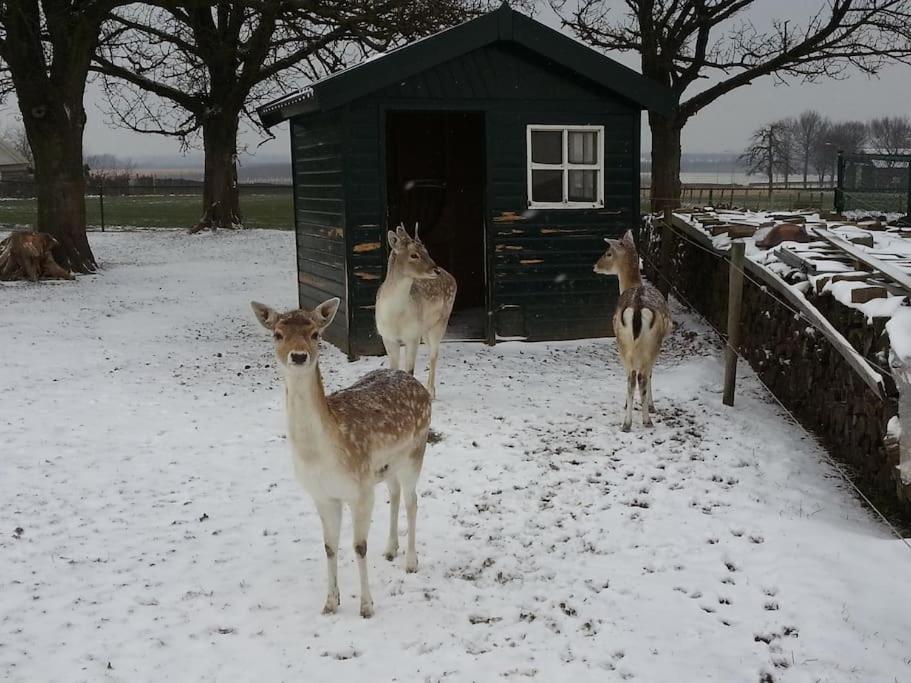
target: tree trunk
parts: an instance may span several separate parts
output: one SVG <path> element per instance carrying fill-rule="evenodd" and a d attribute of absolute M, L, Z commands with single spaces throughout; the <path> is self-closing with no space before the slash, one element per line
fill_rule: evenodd
<path fill-rule="evenodd" d="M 191 229 L 191 233 L 206 229 L 231 228 L 241 225 L 236 162 L 237 150 L 238 116 L 208 118 L 203 126 L 204 153 L 205 157 L 203 199 L 203 215 L 198 224 Z"/>
<path fill-rule="evenodd" d="M 54 258 L 61 266 L 74 272 L 85 273 L 95 272 L 97 265 L 86 235 L 85 180 L 82 145 L 83 125 L 79 123 L 37 121 L 32 117 L 24 117 L 33 149 L 38 212 L 36 230 L 49 234 L 57 240 L 58 245 L 54 250 Z"/>
<path fill-rule="evenodd" d="M 680 206 L 681 183 L 680 179 L 681 161 L 681 132 L 684 123 L 677 114 L 670 118 L 666 118 L 654 113 L 649 113 L 649 122 L 652 138 L 652 146 L 651 211 L 656 212 L 668 208 L 676 208 Z"/>

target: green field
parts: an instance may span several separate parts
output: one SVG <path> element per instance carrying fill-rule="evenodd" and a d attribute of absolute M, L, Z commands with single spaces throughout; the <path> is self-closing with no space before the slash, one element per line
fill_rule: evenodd
<path fill-rule="evenodd" d="M 196 223 L 202 214 L 202 200 L 200 195 L 135 195 L 131 196 L 105 196 L 103 202 L 103 222 L 107 229 L 133 227 L 156 228 L 182 228 L 189 227 Z M 291 188 L 286 191 L 241 195 L 241 207 L 244 225 L 250 228 L 293 229 L 293 203 Z M 5 199 L 0 202 L 0 226 L 33 226 L 36 215 L 36 199 Z M 102 224 L 102 208 L 99 196 L 89 196 L 86 200 L 87 219 L 90 229 L 100 229 Z"/>

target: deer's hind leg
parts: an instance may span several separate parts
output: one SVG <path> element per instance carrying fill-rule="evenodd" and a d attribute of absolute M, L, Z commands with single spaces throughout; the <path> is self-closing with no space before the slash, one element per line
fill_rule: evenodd
<path fill-rule="evenodd" d="M 429 349 L 429 370 L 427 384 L 427 389 L 432 399 L 435 399 L 435 377 L 440 345 L 443 337 L 446 331 L 448 320 L 444 320 L 426 333 L 426 339 Z"/>
<path fill-rule="evenodd" d="M 627 392 L 625 410 L 625 416 L 621 431 L 627 432 L 631 430 L 634 397 L 637 381 L 637 372 L 633 369 L 627 370 Z"/>
<path fill-rule="evenodd" d="M 398 521 L 401 492 L 401 485 L 396 477 L 392 476 L 385 481 L 388 488 L 390 497 L 390 511 L 389 534 L 386 549 L 384 555 L 386 559 L 390 561 L 394 560 L 399 548 L 398 535 Z"/>
<path fill-rule="evenodd" d="M 397 475 L 405 498 L 406 511 L 408 519 L 408 533 L 405 570 L 409 573 L 417 572 L 418 562 L 416 548 L 416 530 L 417 500 L 416 485 L 420 475 L 426 443 L 422 442 L 410 455 L 408 463 Z"/>

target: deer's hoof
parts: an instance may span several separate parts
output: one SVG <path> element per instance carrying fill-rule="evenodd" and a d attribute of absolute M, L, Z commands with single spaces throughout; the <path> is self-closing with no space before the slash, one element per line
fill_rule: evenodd
<path fill-rule="evenodd" d="M 384 554 L 385 559 L 390 562 L 394 560 L 398 551 L 397 547 L 392 549 L 387 549 Z"/>
<path fill-rule="evenodd" d="M 630 432 L 631 430 L 631 423 L 624 423 L 620 429 L 624 432 Z"/>
<path fill-rule="evenodd" d="M 418 569 L 418 565 L 417 556 L 406 558 L 406 563 L 405 567 L 406 573 L 416 573 Z"/>
<path fill-rule="evenodd" d="M 339 606 L 339 595 L 329 596 L 323 609 L 322 614 L 326 615 L 335 614 Z"/>
<path fill-rule="evenodd" d="M 363 603 L 361 604 L 360 613 L 361 617 L 366 619 L 370 618 L 374 616 L 374 609 L 372 601 L 371 602 Z"/>

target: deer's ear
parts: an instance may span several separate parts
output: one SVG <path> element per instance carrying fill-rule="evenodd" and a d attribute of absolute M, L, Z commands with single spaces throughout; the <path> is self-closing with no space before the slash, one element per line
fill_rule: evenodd
<path fill-rule="evenodd" d="M 333 320 L 337 312 L 340 305 L 340 299 L 336 297 L 325 301 L 315 308 L 315 312 L 320 319 L 318 323 L 321 329 L 327 327 Z"/>
<path fill-rule="evenodd" d="M 630 245 L 635 245 L 633 234 L 630 228 L 623 236 L 622 241 Z"/>
<path fill-rule="evenodd" d="M 387 231 L 387 241 L 390 248 L 394 250 L 396 247 L 398 242 L 398 238 L 395 232 L 391 231 Z"/>
<path fill-rule="evenodd" d="M 272 330 L 277 322 L 280 316 L 278 312 L 266 305 L 252 300 L 251 305 L 258 321 L 266 328 Z"/>
<path fill-rule="evenodd" d="M 398 238 L 404 238 L 408 237 L 408 233 L 405 229 L 403 224 L 399 224 L 396 229 L 396 234 Z"/>

